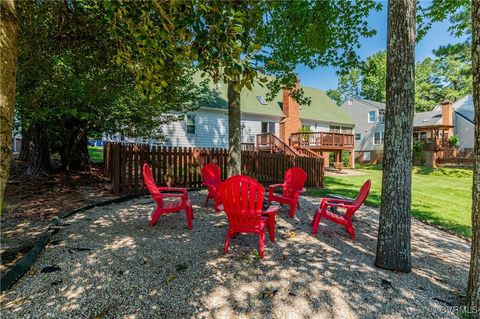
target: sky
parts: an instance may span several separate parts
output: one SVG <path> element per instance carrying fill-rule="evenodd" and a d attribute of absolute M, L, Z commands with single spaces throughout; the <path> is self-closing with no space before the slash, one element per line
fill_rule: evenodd
<path fill-rule="evenodd" d="M 375 53 L 382 50 L 386 50 L 387 38 L 387 4 L 385 0 L 381 11 L 371 13 L 369 17 L 370 27 L 376 30 L 377 34 L 373 37 L 369 38 L 365 38 L 360 41 L 362 46 L 357 52 L 362 60 Z M 416 61 L 420 61 L 428 57 L 433 57 L 432 51 L 442 45 L 452 44 L 464 41 L 467 37 L 456 38 L 450 35 L 448 30 L 449 24 L 448 20 L 440 23 L 435 23 L 424 38 L 416 45 Z M 298 66 L 296 70 L 301 80 L 301 85 L 321 89 L 325 91 L 329 89 L 337 89 L 337 76 L 333 67 L 320 67 L 313 70 L 304 66 Z"/>

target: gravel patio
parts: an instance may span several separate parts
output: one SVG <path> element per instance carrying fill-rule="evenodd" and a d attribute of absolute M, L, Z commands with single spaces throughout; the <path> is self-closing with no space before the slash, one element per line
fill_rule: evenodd
<path fill-rule="evenodd" d="M 155 205 L 150 198 L 144 197 L 120 204 L 97 208 L 77 214 L 65 221 L 65 227 L 55 235 L 27 274 L 0 298 L 1 318 L 237 318 L 457 318 L 451 309 L 462 304 L 467 280 L 470 244 L 464 240 L 416 220 L 412 221 L 413 271 L 409 274 L 385 271 L 374 267 L 378 214 L 378 209 L 363 206 L 354 218 L 357 239 L 353 242 L 342 227 L 327 221 L 322 221 L 317 237 L 310 234 L 310 222 L 321 198 L 304 196 L 301 201 L 302 208 L 293 219 L 287 218 L 287 208 L 282 209 L 277 217 L 276 242 L 271 244 L 266 238 L 265 260 L 258 260 L 258 237 L 254 235 L 240 235 L 231 241 L 229 254 L 223 255 L 223 245 L 228 222 L 224 213 L 215 214 L 213 207 L 203 208 L 206 191 L 189 192 L 195 215 L 193 230 L 187 231 L 184 213 L 176 213 L 161 217 L 155 227 L 148 227 L 149 217 Z"/>

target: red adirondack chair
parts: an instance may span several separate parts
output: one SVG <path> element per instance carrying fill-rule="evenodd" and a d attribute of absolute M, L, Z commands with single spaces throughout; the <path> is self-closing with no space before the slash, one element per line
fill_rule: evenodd
<path fill-rule="evenodd" d="M 285 178 L 283 184 L 275 184 L 269 186 L 269 202 L 275 201 L 284 204 L 288 204 L 290 207 L 289 217 L 293 218 L 296 211 L 296 207 L 300 208 L 298 197 L 306 191 L 304 187 L 307 176 L 306 172 L 302 169 L 298 167 L 292 167 L 285 172 Z M 274 193 L 275 188 L 280 188 L 278 187 L 283 187 L 283 194 L 279 195 Z"/>
<path fill-rule="evenodd" d="M 319 224 L 322 218 L 325 218 L 333 222 L 344 226 L 354 241 L 355 237 L 355 234 L 351 218 L 354 214 L 364 202 L 368 196 L 372 182 L 368 179 L 362 186 L 355 200 L 349 200 L 325 198 L 322 199 L 320 206 L 316 211 L 313 219 L 312 228 L 312 234 L 317 234 Z M 328 207 L 342 208 L 346 210 L 343 216 L 328 210 Z"/>
<path fill-rule="evenodd" d="M 159 187 L 155 184 L 150 166 L 145 163 L 143 166 L 143 178 L 146 186 L 151 196 L 157 204 L 157 207 L 153 213 L 151 218 L 150 225 L 153 227 L 160 216 L 166 214 L 183 210 L 185 210 L 188 229 L 191 230 L 192 228 L 193 213 L 192 204 L 188 197 L 187 191 L 185 188 Z M 164 202 L 164 198 L 176 198 L 176 202 Z"/>
<path fill-rule="evenodd" d="M 219 167 L 213 163 L 209 163 L 204 165 L 202 169 L 202 175 L 203 181 L 202 185 L 206 186 L 208 189 L 208 194 L 205 201 L 205 206 L 207 206 L 209 199 L 213 199 L 215 207 L 216 212 L 219 212 L 219 206 L 221 203 L 220 197 L 218 191 L 218 187 L 221 183 L 221 171 Z"/>
<path fill-rule="evenodd" d="M 265 191 L 263 186 L 250 177 L 238 175 L 229 178 L 219 186 L 219 190 L 224 209 L 227 215 L 229 222 L 229 226 L 224 247 L 224 253 L 228 253 L 229 242 L 230 238 L 235 237 L 237 233 L 253 233 L 259 235 L 259 244 L 260 258 L 264 258 L 264 240 L 267 227 L 269 231 L 270 242 L 274 242 L 275 222 L 275 215 L 278 211 L 278 207 L 272 206 L 266 211 L 262 211 L 263 200 Z"/>

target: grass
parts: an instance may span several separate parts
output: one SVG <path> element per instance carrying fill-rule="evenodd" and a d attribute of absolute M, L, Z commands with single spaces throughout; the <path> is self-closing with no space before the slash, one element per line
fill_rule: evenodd
<path fill-rule="evenodd" d="M 103 163 L 103 147 L 101 146 L 88 146 L 89 155 L 92 162 L 95 163 Z"/>
<path fill-rule="evenodd" d="M 471 238 L 471 208 L 472 202 L 471 195 L 473 171 L 466 169 L 446 168 L 414 167 L 412 178 L 412 215 L 421 220 L 435 224 L 463 236 Z M 372 187 L 366 204 L 379 207 L 381 200 L 381 191 L 382 171 L 379 165 L 363 165 L 357 167 L 359 171 L 366 173 L 366 175 L 358 176 L 325 176 L 325 189 L 308 189 L 307 195 L 322 196 L 330 193 L 353 197 L 357 195 L 359 189 L 366 179 L 370 178 L 372 182 Z"/>

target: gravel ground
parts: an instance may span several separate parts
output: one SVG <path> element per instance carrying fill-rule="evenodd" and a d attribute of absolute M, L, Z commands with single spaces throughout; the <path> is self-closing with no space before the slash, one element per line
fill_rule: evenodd
<path fill-rule="evenodd" d="M 189 193 L 194 205 L 195 218 L 193 231 L 187 231 L 184 213 L 176 213 L 161 217 L 155 227 L 148 227 L 149 215 L 154 207 L 152 200 L 146 197 L 120 204 L 97 208 L 75 215 L 66 221 L 66 227 L 55 235 L 29 272 L 7 292 L 0 297 L 1 318 L 232 318 L 457 318 L 451 309 L 462 304 L 467 277 L 470 243 L 415 220 L 412 225 L 413 263 L 414 270 L 409 274 L 384 271 L 373 266 L 377 231 L 378 210 L 364 206 L 356 215 L 354 221 L 357 237 L 355 241 L 350 240 L 343 228 L 328 221 L 322 221 L 317 237 L 310 234 L 310 223 L 320 198 L 303 197 L 301 201 L 302 208 L 292 220 L 287 218 L 287 207 L 281 210 L 277 219 L 276 243 L 270 243 L 266 235 L 265 260 L 259 261 L 257 252 L 258 240 L 255 235 L 240 235 L 231 241 L 229 254 L 223 255 L 222 250 L 228 221 L 223 213 L 215 214 L 213 207 L 203 208 L 202 204 L 206 191 Z"/>

